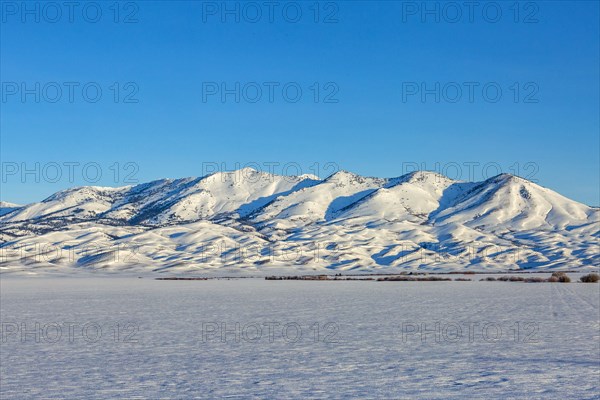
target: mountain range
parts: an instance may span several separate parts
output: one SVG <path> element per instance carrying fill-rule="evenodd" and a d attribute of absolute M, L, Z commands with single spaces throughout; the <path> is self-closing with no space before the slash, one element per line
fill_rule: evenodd
<path fill-rule="evenodd" d="M 338 273 L 396 273 L 408 271 L 502 271 L 519 269 L 544 270 L 596 269 L 600 262 L 600 209 L 584 205 L 517 176 L 502 174 L 480 182 L 456 181 L 433 172 L 419 171 L 394 178 L 365 177 L 342 170 L 322 180 L 313 175 L 281 176 L 246 168 L 237 171 L 219 172 L 199 178 L 164 179 L 142 184 L 117 188 L 89 186 L 60 191 L 40 202 L 23 206 L 0 202 L 0 273 L 28 274 L 89 272 L 194 274 L 212 276 L 241 276 L 273 274 Z"/>

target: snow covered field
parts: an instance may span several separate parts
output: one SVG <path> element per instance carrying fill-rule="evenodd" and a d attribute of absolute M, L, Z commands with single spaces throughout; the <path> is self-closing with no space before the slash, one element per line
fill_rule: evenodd
<path fill-rule="evenodd" d="M 58 398 L 176 398 L 441 398 L 600 398 L 600 284 L 535 284 L 500 282 L 363 282 L 267 281 L 256 279 L 192 281 L 159 281 L 148 279 L 99 278 L 29 279 L 3 277 L 0 283 L 2 335 L 0 357 L 1 399 Z"/>

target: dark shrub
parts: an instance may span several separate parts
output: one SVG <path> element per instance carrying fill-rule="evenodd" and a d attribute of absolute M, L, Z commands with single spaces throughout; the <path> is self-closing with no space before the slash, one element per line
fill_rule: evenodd
<path fill-rule="evenodd" d="M 420 278 L 417 280 L 422 281 L 450 281 L 453 279 L 444 277 L 437 277 L 433 276 L 431 277 Z"/>
<path fill-rule="evenodd" d="M 595 273 L 590 273 L 590 274 L 582 276 L 580 279 L 581 282 L 586 283 L 595 283 L 599 282 L 600 278 L 600 275 L 599 275 Z"/>
<path fill-rule="evenodd" d="M 378 278 L 377 281 L 414 281 L 418 282 L 429 281 L 451 281 L 451 278 L 440 277 L 432 276 L 421 277 L 401 276 L 392 276 L 388 277 Z"/>
<path fill-rule="evenodd" d="M 553 272 L 551 277 L 549 280 L 549 282 L 556 282 L 567 283 L 571 282 L 571 279 L 567 276 L 565 272 Z M 556 280 L 551 279 L 553 278 L 556 278 Z"/>
<path fill-rule="evenodd" d="M 542 278 L 538 277 L 533 277 L 525 279 L 525 282 L 530 283 L 539 283 L 546 282 L 546 280 Z"/>

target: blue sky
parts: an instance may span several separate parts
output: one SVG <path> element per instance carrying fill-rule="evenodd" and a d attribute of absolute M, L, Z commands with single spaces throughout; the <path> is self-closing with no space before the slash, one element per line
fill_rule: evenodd
<path fill-rule="evenodd" d="M 462 3 L 441 3 L 401 2 L 314 2 L 280 2 L 271 11 L 262 3 L 228 3 L 229 14 L 221 2 L 172 1 L 84 3 L 74 10 L 45 8 L 44 3 L 2 2 L 0 71 L 2 84 L 1 119 L 2 200 L 23 203 L 38 201 L 60 189 L 85 184 L 116 186 L 166 177 L 198 176 L 211 170 L 250 165 L 279 173 L 318 173 L 323 176 L 341 168 L 364 175 L 392 177 L 419 167 L 444 172 L 455 178 L 479 180 L 500 172 L 517 173 L 576 200 L 592 205 L 600 205 L 599 2 L 520 2 L 481 2 L 471 10 Z"/>

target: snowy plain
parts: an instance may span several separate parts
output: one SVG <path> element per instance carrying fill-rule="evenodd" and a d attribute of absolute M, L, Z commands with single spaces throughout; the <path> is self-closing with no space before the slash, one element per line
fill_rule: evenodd
<path fill-rule="evenodd" d="M 397 398 L 468 398 L 597 399 L 600 395 L 600 285 L 575 283 L 468 282 L 280 281 L 249 279 L 195 281 L 159 281 L 147 278 L 21 278 L 4 276 L 0 282 L 2 335 L 0 358 L 0 399 L 65 398 L 125 398 L 132 399 L 233 398 L 339 398 L 388 399 Z"/>

